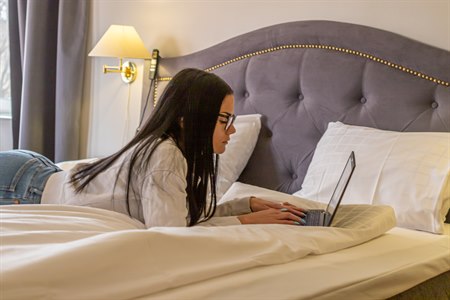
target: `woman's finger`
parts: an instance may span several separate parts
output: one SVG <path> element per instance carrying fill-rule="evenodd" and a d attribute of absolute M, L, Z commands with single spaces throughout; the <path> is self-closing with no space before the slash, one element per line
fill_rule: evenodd
<path fill-rule="evenodd" d="M 280 218 L 288 220 L 292 220 L 294 221 L 301 222 L 301 218 L 295 214 L 290 212 L 281 212 L 280 214 Z"/>
<path fill-rule="evenodd" d="M 305 217 L 306 215 L 303 211 L 292 208 L 291 208 L 284 207 L 279 210 L 282 212 L 288 212 L 288 211 L 296 215 L 301 217 Z"/>
<path fill-rule="evenodd" d="M 277 220 L 276 222 L 279 224 L 293 225 L 296 226 L 304 226 L 304 223 L 303 222 L 299 222 L 290 220 Z"/>
<path fill-rule="evenodd" d="M 306 212 L 308 210 L 299 207 L 288 202 L 283 202 L 282 205 L 284 207 L 286 207 L 294 209 L 302 212 Z"/>

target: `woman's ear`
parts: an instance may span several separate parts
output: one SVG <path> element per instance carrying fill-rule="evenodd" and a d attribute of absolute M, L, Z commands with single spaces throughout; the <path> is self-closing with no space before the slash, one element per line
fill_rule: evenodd
<path fill-rule="evenodd" d="M 181 129 L 184 129 L 184 120 L 182 116 L 179 120 L 179 125 Z"/>

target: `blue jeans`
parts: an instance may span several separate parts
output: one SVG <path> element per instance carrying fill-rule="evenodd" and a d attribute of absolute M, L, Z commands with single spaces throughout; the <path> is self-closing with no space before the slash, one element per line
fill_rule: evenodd
<path fill-rule="evenodd" d="M 24 150 L 13 150 L 9 151 L 0 152 L 0 205 L 17 204 L 40 204 L 45 185 L 50 176 L 55 173 L 62 170 L 47 158 L 37 153 Z"/>

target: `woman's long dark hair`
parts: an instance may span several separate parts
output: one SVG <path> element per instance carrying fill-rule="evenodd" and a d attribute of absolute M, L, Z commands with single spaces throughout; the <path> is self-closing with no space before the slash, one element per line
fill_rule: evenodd
<path fill-rule="evenodd" d="M 130 216 L 135 214 L 130 211 L 129 194 L 134 179 L 132 174 L 145 171 L 155 148 L 163 141 L 170 137 L 174 139 L 186 158 L 188 168 L 186 180 L 187 201 L 189 208 L 189 226 L 197 224 L 203 213 L 206 220 L 213 216 L 216 206 L 216 195 L 215 191 L 218 157 L 213 151 L 213 135 L 222 102 L 225 97 L 233 93 L 229 85 L 216 75 L 197 69 L 184 69 L 175 75 L 167 86 L 152 114 L 143 127 L 129 143 L 116 153 L 90 164 L 83 165 L 72 174 L 70 182 L 77 192 L 81 192 L 89 183 L 128 150 L 135 146 L 130 158 L 127 182 L 127 203 Z M 211 188 L 211 202 L 207 208 L 207 200 L 208 182 Z M 125 165 L 123 161 L 121 168 Z M 138 197 L 134 197 L 139 201 Z"/>

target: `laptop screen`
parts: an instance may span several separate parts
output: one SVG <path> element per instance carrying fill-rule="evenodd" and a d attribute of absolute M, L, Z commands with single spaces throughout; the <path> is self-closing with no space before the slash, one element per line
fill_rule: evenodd
<path fill-rule="evenodd" d="M 328 224 L 325 224 L 325 226 L 329 226 L 334 218 L 334 215 L 344 193 L 349 181 L 355 167 L 355 156 L 353 151 L 352 151 L 347 161 L 343 171 L 336 186 L 331 198 L 328 204 L 326 211 L 329 216 L 331 216 L 328 221 Z"/>

